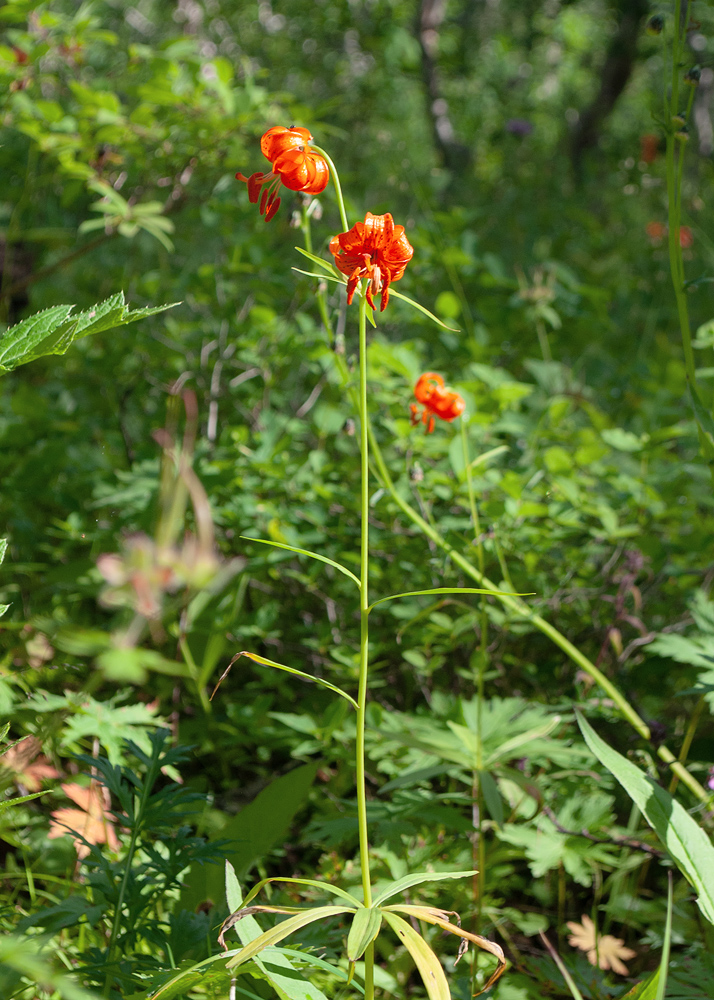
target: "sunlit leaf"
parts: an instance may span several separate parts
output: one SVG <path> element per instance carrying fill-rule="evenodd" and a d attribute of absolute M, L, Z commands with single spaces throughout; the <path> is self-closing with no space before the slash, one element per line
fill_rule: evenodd
<path fill-rule="evenodd" d="M 241 539 L 291 551 L 297 554 L 304 555 L 327 564 L 331 566 L 350 578 L 360 587 L 361 586 L 359 578 L 346 567 L 339 563 L 321 554 L 285 543 L 274 541 L 269 539 L 255 538 L 250 536 L 240 535 Z"/>
<path fill-rule="evenodd" d="M 438 959 L 428 944 L 414 928 L 395 913 L 384 911 L 384 919 L 402 941 L 413 959 L 426 988 L 430 1000 L 450 1000 L 451 995 L 445 973 Z"/>
<path fill-rule="evenodd" d="M 212 699 L 220 685 L 227 675 L 233 665 L 240 657 L 245 656 L 259 664 L 272 667 L 299 677 L 317 684 L 339 695 L 349 702 L 355 709 L 359 707 L 357 703 L 347 692 L 327 681 L 304 672 L 269 659 L 248 651 L 241 651 L 234 656 L 228 666 L 219 679 L 210 698 Z"/>

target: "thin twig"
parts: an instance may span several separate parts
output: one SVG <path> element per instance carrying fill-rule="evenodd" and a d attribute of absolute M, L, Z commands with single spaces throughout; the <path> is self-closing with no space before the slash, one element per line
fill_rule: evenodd
<path fill-rule="evenodd" d="M 569 830 L 561 825 L 550 807 L 544 806 L 542 811 L 551 821 L 560 833 L 567 836 L 582 837 L 596 844 L 624 846 L 639 850 L 654 857 L 663 857 L 665 853 L 658 849 L 651 847 L 643 842 L 627 837 L 598 838 L 583 827 L 580 831 Z"/>

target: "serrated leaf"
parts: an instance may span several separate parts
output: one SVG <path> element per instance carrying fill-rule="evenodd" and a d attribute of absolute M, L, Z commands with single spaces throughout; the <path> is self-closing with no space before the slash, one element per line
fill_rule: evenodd
<path fill-rule="evenodd" d="M 361 586 L 359 578 L 346 567 L 339 563 L 327 557 L 315 552 L 283 543 L 267 539 L 258 538 L 240 535 L 241 539 L 287 550 L 299 554 L 304 555 L 316 560 L 330 565 L 354 581 L 359 588 Z"/>
<path fill-rule="evenodd" d="M 588 745 L 597 758 L 614 776 L 623 787 L 662 842 L 679 868 L 697 892 L 697 900 L 700 910 L 709 922 L 714 924 L 714 847 L 706 833 L 674 798 L 645 774 L 635 765 L 605 743 L 580 714 L 576 713 L 579 726 Z"/>
<path fill-rule="evenodd" d="M 47 794 L 52 789 L 47 789 L 41 791 L 17 797 L 7 800 L 0 801 L 0 813 L 13 806 L 19 805 Z"/>
<path fill-rule="evenodd" d="M 380 909 L 374 907 L 366 908 L 362 907 L 355 914 L 347 939 L 347 958 L 350 963 L 356 962 L 364 953 L 369 944 L 378 936 L 382 920 L 382 913 Z"/>
<path fill-rule="evenodd" d="M 179 303 L 131 310 L 126 304 L 123 292 L 118 292 L 105 301 L 72 316 L 73 305 L 63 305 L 55 306 L 29 317 L 0 335 L 0 374 L 8 372 L 20 365 L 50 354 L 64 354 L 75 340 L 124 325 L 169 309 Z"/>
<path fill-rule="evenodd" d="M 413 959 L 423 981 L 430 1000 L 450 1000 L 451 996 L 445 973 L 437 957 L 425 940 L 416 932 L 412 926 L 395 913 L 384 911 L 384 918 L 404 944 Z"/>
<path fill-rule="evenodd" d="M 372 902 L 375 907 L 380 905 L 393 896 L 407 889 L 427 882 L 466 878 L 478 874 L 476 870 L 455 872 L 424 872 L 411 874 L 398 879 L 381 892 Z"/>

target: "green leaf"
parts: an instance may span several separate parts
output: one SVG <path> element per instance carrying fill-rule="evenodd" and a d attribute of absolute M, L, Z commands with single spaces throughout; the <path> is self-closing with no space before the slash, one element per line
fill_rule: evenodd
<path fill-rule="evenodd" d="M 621 784 L 667 849 L 678 867 L 696 890 L 699 908 L 708 921 L 714 925 L 714 847 L 705 832 L 674 798 L 633 764 L 604 742 L 581 715 L 577 713 L 578 723 L 588 746 L 599 760 Z"/>
<path fill-rule="evenodd" d="M 73 342 L 88 335 L 109 330 L 161 312 L 179 303 L 132 310 L 126 305 L 123 292 L 119 292 L 86 311 L 71 316 L 74 305 L 63 305 L 55 306 L 29 317 L 0 335 L 0 375 L 20 365 L 50 354 L 64 354 Z"/>
<path fill-rule="evenodd" d="M 425 940 L 414 929 L 410 924 L 394 913 L 384 911 L 384 918 L 406 947 L 413 959 L 426 988 L 430 1000 L 450 1000 L 451 995 L 446 977 L 440 962 Z"/>
<path fill-rule="evenodd" d="M 479 778 L 482 792 L 485 804 L 490 816 L 498 826 L 503 826 L 504 818 L 503 805 L 497 784 L 490 772 L 486 771 L 479 771 Z"/>
<path fill-rule="evenodd" d="M 390 298 L 393 296 L 405 302 L 424 314 L 441 328 L 454 332 L 460 332 L 459 328 L 454 328 L 450 327 L 422 305 L 402 293 L 398 292 L 391 285 L 389 291 Z"/>
<path fill-rule="evenodd" d="M 359 708 L 357 702 L 345 691 L 328 681 L 299 670 L 271 660 L 254 653 L 247 651 L 241 651 L 233 657 L 228 667 L 220 679 L 218 685 L 223 680 L 231 666 L 239 657 L 244 656 L 259 664 L 269 666 L 302 678 L 325 688 L 333 692 L 338 694 L 350 703 L 355 709 Z"/>
<path fill-rule="evenodd" d="M 346 567 L 339 563 L 327 557 L 315 552 L 276 541 L 240 535 L 241 539 L 259 543 L 301 554 L 330 565 L 354 581 L 359 588 L 361 586 L 359 578 Z"/>
<path fill-rule="evenodd" d="M 47 789 L 41 791 L 5 800 L 0 801 L 0 813 L 13 806 L 19 805 L 26 802 L 47 794 L 52 789 Z"/>
<path fill-rule="evenodd" d="M 477 871 L 470 870 L 457 872 L 430 872 L 414 873 L 398 879 L 381 892 L 373 902 L 373 906 L 378 907 L 388 899 L 414 886 L 428 882 L 467 878 L 477 874 Z"/>
<path fill-rule="evenodd" d="M 480 588 L 435 588 L 432 589 L 401 593 L 380 599 L 369 606 L 368 611 L 370 611 L 379 604 L 389 601 L 412 596 L 416 596 L 440 594 L 482 594 L 498 596 L 534 596 L 531 594 L 517 594 Z"/>
<path fill-rule="evenodd" d="M 382 911 L 374 907 L 366 908 L 362 907 L 355 914 L 347 939 L 347 958 L 350 963 L 356 962 L 364 953 L 369 944 L 378 936 L 382 920 Z"/>
<path fill-rule="evenodd" d="M 347 901 L 352 908 L 365 908 L 363 904 L 355 897 L 350 893 L 340 887 L 321 881 L 309 879 L 290 877 L 268 877 L 257 883 L 249 893 L 245 900 L 245 906 L 255 898 L 265 885 L 275 882 L 310 886 L 324 892 L 334 895 Z"/>
<path fill-rule="evenodd" d="M 302 978 L 288 958 L 283 954 L 282 949 L 270 947 L 254 958 L 255 962 L 272 985 L 282 1000 L 326 1000 L 325 995 L 315 986 Z M 226 898 L 231 912 L 239 910 L 243 904 L 240 886 L 234 869 L 230 862 L 226 862 L 225 882 L 226 886 Z M 252 915 L 247 915 L 234 925 L 238 938 L 244 947 L 258 938 L 262 932 L 259 924 Z M 335 970 L 336 973 L 345 975 L 341 970 Z"/>
<path fill-rule="evenodd" d="M 236 872 L 239 879 L 245 877 L 255 863 L 264 858 L 275 844 L 283 842 L 295 814 L 304 804 L 317 771 L 317 763 L 312 762 L 296 768 L 275 780 L 260 792 L 257 797 L 213 834 L 209 840 L 227 839 L 233 843 L 224 853 Z M 182 908 L 194 910 L 203 902 L 209 900 L 218 906 L 224 897 L 224 873 L 218 865 L 193 866 L 183 880 L 186 885 L 180 900 Z"/>
<path fill-rule="evenodd" d="M 4 935 L 0 941 L 0 963 L 7 965 L 43 988 L 53 988 L 62 1000 L 97 1000 L 98 994 L 87 991 L 73 983 L 70 979 L 57 973 L 47 964 L 39 953 L 35 942 L 26 936 Z"/>
<path fill-rule="evenodd" d="M 317 921 L 352 911 L 348 906 L 330 905 L 310 909 L 282 921 L 272 928 L 264 932 L 241 949 L 239 953 L 231 958 L 227 964 L 227 968 L 234 968 L 253 958 L 268 946 L 276 944 L 296 931 Z"/>
<path fill-rule="evenodd" d="M 295 249 L 304 256 L 317 264 L 339 280 L 344 282 L 344 280 L 333 265 L 320 257 L 300 247 L 295 246 Z"/>
<path fill-rule="evenodd" d="M 658 972 L 658 979 L 656 1000 L 664 1000 L 666 991 L 671 943 L 672 927 L 673 891 L 673 882 L 671 872 L 668 872 L 668 893 L 667 910 L 663 943 L 662 955 Z"/>
<path fill-rule="evenodd" d="M 6 538 L 0 538 L 0 564 L 2 564 L 6 553 L 8 543 Z"/>

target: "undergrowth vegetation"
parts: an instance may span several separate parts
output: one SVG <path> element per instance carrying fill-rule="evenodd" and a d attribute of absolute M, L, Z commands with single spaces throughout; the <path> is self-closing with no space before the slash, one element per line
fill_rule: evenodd
<path fill-rule="evenodd" d="M 11 0 L 0 9 L 0 714 L 0 999 L 5 1000 L 169 1000 L 174 997 L 321 1000 L 330 997 L 465 999 L 487 989 L 496 1000 L 706 1000 L 714 995 L 714 644 L 712 347 L 712 8 L 703 2 L 388 0 L 200 0 L 76 3 Z"/>

